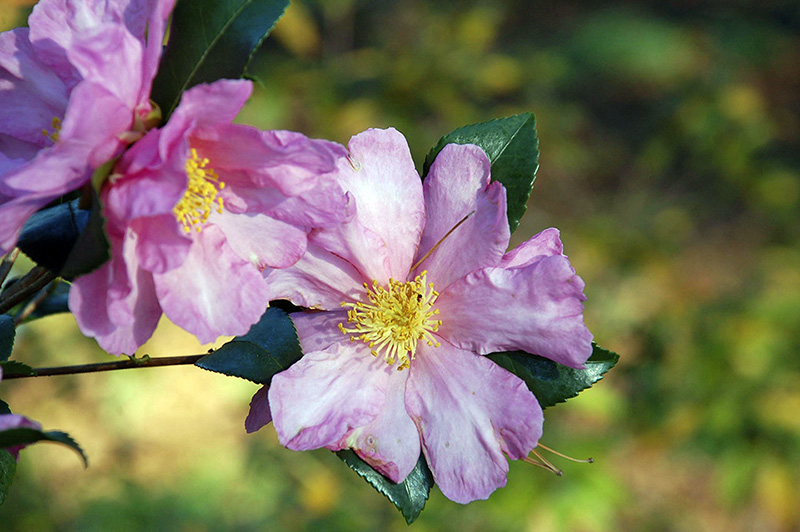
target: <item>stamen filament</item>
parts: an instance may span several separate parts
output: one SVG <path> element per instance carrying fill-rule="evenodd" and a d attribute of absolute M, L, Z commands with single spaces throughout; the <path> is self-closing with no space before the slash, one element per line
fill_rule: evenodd
<path fill-rule="evenodd" d="M 426 259 L 431 255 L 440 244 L 472 215 L 477 211 L 473 210 L 453 226 L 440 240 L 413 265 L 411 267 L 409 271 L 413 271 Z"/>

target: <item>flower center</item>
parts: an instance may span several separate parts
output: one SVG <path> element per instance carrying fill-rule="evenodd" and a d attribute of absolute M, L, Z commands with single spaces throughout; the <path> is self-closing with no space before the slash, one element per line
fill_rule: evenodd
<path fill-rule="evenodd" d="M 62 122 L 60 118 L 56 116 L 54 116 L 51 121 L 51 130 L 46 129 L 42 129 L 42 133 L 46 138 L 50 140 L 54 143 L 58 140 L 59 134 L 62 126 Z"/>
<path fill-rule="evenodd" d="M 343 323 L 339 323 L 339 328 L 343 334 L 352 334 L 350 341 L 361 340 L 369 345 L 373 357 L 382 353 L 387 364 L 392 365 L 399 360 L 398 371 L 408 368 L 415 355 L 418 341 L 425 339 L 428 345 L 437 347 L 441 345 L 431 333 L 438 331 L 443 321 L 432 319 L 440 310 L 431 308 L 439 294 L 433 288 L 433 283 L 426 283 L 426 272 L 424 271 L 412 281 L 401 282 L 390 279 L 387 288 L 381 287 L 373 280 L 371 288 L 366 282 L 364 285 L 369 303 L 357 302 L 353 303 L 343 302 L 341 306 L 350 308 L 347 313 L 347 322 L 353 324 L 352 328 L 345 327 Z"/>
<path fill-rule="evenodd" d="M 215 205 L 217 212 L 222 213 L 223 203 L 222 198 L 217 197 L 219 191 L 225 187 L 225 183 L 221 181 L 213 168 L 208 167 L 209 160 L 205 158 L 200 158 L 195 149 L 191 149 L 191 156 L 187 158 L 185 167 L 188 178 L 188 185 L 183 197 L 174 207 L 173 211 L 178 221 L 182 223 L 185 230 L 188 234 L 193 226 L 199 233 L 203 225 L 208 219 Z"/>

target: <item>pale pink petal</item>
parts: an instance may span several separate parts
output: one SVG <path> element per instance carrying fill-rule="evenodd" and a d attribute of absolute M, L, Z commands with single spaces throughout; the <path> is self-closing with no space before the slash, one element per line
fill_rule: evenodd
<path fill-rule="evenodd" d="M 554 255 L 520 268 L 507 269 L 489 268 L 477 271 L 454 283 L 440 295 L 436 303 L 443 323 L 439 330 L 440 335 L 456 346 L 483 354 L 500 351 L 520 350 L 546 357 L 565 365 L 580 369 L 592 351 L 592 335 L 585 326 L 583 317 L 584 285 L 564 256 Z"/>
<path fill-rule="evenodd" d="M 301 348 L 304 353 L 325 350 L 334 343 L 338 343 L 347 338 L 338 328 L 339 323 L 347 324 L 347 313 L 345 309 L 322 312 L 315 311 L 292 313 L 291 318 L 296 329 Z"/>
<path fill-rule="evenodd" d="M 269 389 L 269 400 L 275 428 L 280 442 L 291 450 L 307 450 L 325 447 L 334 450 L 342 449 L 339 443 L 343 436 L 351 430 L 367 424 L 377 416 L 384 406 L 388 381 L 393 369 L 380 358 L 372 357 L 366 344 L 353 344 L 342 342 L 330 346 L 327 350 L 306 353 L 303 358 L 288 369 L 274 376 Z"/>
<path fill-rule="evenodd" d="M 563 254 L 563 245 L 560 240 L 559 234 L 559 230 L 555 228 L 550 228 L 544 230 L 518 246 L 504 255 L 498 267 L 506 269 L 524 267 L 540 260 L 544 257 Z"/>
<path fill-rule="evenodd" d="M 436 483 L 444 495 L 460 504 L 479 499 L 486 499 L 496 489 L 505 485 L 508 466 L 504 453 L 514 460 L 524 457 L 535 447 L 542 432 L 543 415 L 539 404 L 522 380 L 486 358 L 454 347 L 443 341 L 441 347 L 422 346 L 411 365 L 406 394 L 406 406 L 421 435 L 423 449 Z"/>
<path fill-rule="evenodd" d="M 441 291 L 454 281 L 479 268 L 495 266 L 499 263 L 508 245 L 510 234 L 507 220 L 505 188 L 499 183 L 490 183 L 490 163 L 484 152 L 477 146 L 449 144 L 440 152 L 432 165 L 424 183 L 426 214 L 426 224 L 419 247 L 417 261 L 442 241 L 434 251 L 412 272 L 412 276 L 424 270 L 428 271 L 428 280 L 434 283 L 436 290 Z M 449 231 L 468 215 L 467 220 L 445 238 Z"/>
<path fill-rule="evenodd" d="M 386 285 L 389 278 L 405 279 L 412 264 L 425 217 L 420 178 L 415 169 L 406 140 L 399 132 L 393 129 L 382 130 L 370 129 L 353 137 L 348 144 L 349 156 L 338 162 L 339 183 L 355 201 L 356 215 L 354 221 L 342 225 L 341 236 L 331 232 L 331 238 L 327 240 L 329 250 L 338 236 L 347 243 L 343 247 L 347 254 L 342 256 L 354 265 L 362 265 L 367 269 L 362 271 L 369 278 Z M 376 251 L 375 245 L 381 241 L 389 252 L 388 256 L 375 259 Z"/>
<path fill-rule="evenodd" d="M 285 268 L 294 264 L 301 258 L 306 249 L 306 231 L 293 225 L 275 219 L 266 215 L 255 213 L 233 214 L 223 211 L 222 215 L 213 211 L 208 223 L 213 224 L 222 230 L 229 244 L 238 256 L 250 262 L 259 270 L 263 270 L 268 267 L 273 268 Z"/>
<path fill-rule="evenodd" d="M 271 411 L 269 405 L 268 394 L 269 386 L 262 386 L 254 395 L 251 400 L 249 412 L 245 421 L 245 428 L 247 433 L 251 433 L 255 432 L 272 421 Z"/>
<path fill-rule="evenodd" d="M 407 371 L 395 371 L 391 373 L 386 392 L 386 402 L 377 417 L 368 424 L 354 429 L 344 437 L 340 445 L 354 450 L 367 463 L 394 482 L 399 483 L 413 470 L 420 456 L 420 436 L 414 423 L 406 410 L 405 401 L 406 382 L 408 375 Z"/>
<path fill-rule="evenodd" d="M 19 235 L 27 219 L 35 212 L 49 202 L 49 197 L 44 198 L 35 195 L 27 194 L 18 198 L 8 199 L 4 199 L 0 205 L 0 219 L 2 219 L 2 224 L 0 224 L 0 255 L 7 253 L 16 245 Z"/>
<path fill-rule="evenodd" d="M 364 297 L 365 290 L 363 286 L 364 278 L 353 266 L 343 259 L 323 249 L 309 241 L 306 253 L 294 266 L 285 269 L 265 270 L 264 274 L 269 288 L 269 300 L 286 299 L 298 305 L 310 308 L 331 310 L 340 309 L 342 302 L 350 302 Z"/>
<path fill-rule="evenodd" d="M 222 335 L 244 335 L 265 311 L 268 302 L 265 282 L 258 270 L 249 262 L 238 257 L 227 243 L 221 229 L 207 224 L 195 238 L 190 250 L 181 266 L 162 273 L 153 274 L 159 300 L 166 316 L 174 323 L 198 337 L 200 343 L 208 343 Z"/>
<path fill-rule="evenodd" d="M 68 92 L 64 82 L 55 75 L 45 66 L 40 63 L 28 41 L 28 28 L 19 28 L 0 33 L 0 102 L 0 134 L 5 134 L 32 144 L 40 149 L 53 144 L 43 133 L 42 129 L 52 130 L 52 121 L 54 117 L 63 118 L 67 106 Z"/>
<path fill-rule="evenodd" d="M 139 102 L 144 102 L 149 98 L 151 85 L 156 73 L 161 55 L 167 22 L 173 7 L 175 0 L 148 0 L 144 10 L 135 22 L 141 24 L 142 15 L 150 14 L 147 20 L 147 39 L 142 71 L 142 87 L 139 97 Z M 134 21 L 129 21 L 128 26 L 135 35 L 143 35 L 133 25 Z"/>
<path fill-rule="evenodd" d="M 180 266 L 188 254 L 193 242 L 191 234 L 185 232 L 183 226 L 178 223 L 174 215 L 170 214 L 138 218 L 133 220 L 129 227 L 138 234 L 136 252 L 137 260 L 140 267 L 153 273 L 161 273 Z"/>
<path fill-rule="evenodd" d="M 95 338 L 101 347 L 112 354 L 134 354 L 137 348 L 148 340 L 156 328 L 161 312 L 151 274 L 138 268 L 135 257 L 136 233 L 128 232 L 123 245 L 123 239 L 109 235 L 112 246 L 112 258 L 93 272 L 75 279 L 69 292 L 69 306 L 84 334 Z"/>

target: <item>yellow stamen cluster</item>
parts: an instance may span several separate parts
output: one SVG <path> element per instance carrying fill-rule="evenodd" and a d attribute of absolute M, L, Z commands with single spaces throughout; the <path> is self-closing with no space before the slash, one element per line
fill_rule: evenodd
<path fill-rule="evenodd" d="M 191 149 L 191 156 L 187 159 L 185 167 L 188 178 L 188 185 L 183 197 L 174 207 L 173 211 L 178 221 L 182 223 L 185 230 L 188 234 L 193 226 L 199 233 L 203 225 L 208 219 L 215 204 L 217 212 L 221 213 L 223 208 L 223 200 L 217 196 L 219 191 L 225 187 L 225 183 L 221 181 L 213 168 L 208 167 L 209 162 L 208 158 L 200 158 L 195 149 Z"/>
<path fill-rule="evenodd" d="M 60 131 L 62 126 L 62 122 L 60 118 L 56 116 L 54 116 L 51 121 L 51 127 L 52 131 L 46 129 L 42 129 L 42 134 L 48 139 L 55 143 L 58 139 Z"/>
<path fill-rule="evenodd" d="M 433 290 L 433 283 L 426 283 L 426 272 L 424 271 L 412 281 L 402 282 L 390 279 L 388 289 L 381 286 L 374 280 L 371 286 L 363 283 L 369 303 L 357 302 L 353 303 L 343 302 L 341 306 L 350 308 L 347 313 L 347 322 L 353 324 L 352 328 L 345 327 L 343 323 L 338 324 L 342 334 L 352 334 L 350 341 L 361 340 L 369 345 L 373 357 L 382 352 L 386 363 L 392 365 L 399 360 L 398 370 L 407 369 L 415 356 L 418 341 L 425 339 L 428 345 L 437 347 L 441 345 L 431 333 L 438 331 L 443 321 L 431 319 L 440 312 L 432 307 L 439 293 Z"/>

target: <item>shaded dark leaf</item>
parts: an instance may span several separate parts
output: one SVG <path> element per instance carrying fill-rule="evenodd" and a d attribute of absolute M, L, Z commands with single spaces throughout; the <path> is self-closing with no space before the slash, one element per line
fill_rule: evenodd
<path fill-rule="evenodd" d="M 177 106 L 184 91 L 200 83 L 209 83 L 223 78 L 232 79 L 242 77 L 254 53 L 272 29 L 289 4 L 289 0 L 183 0 L 178 2 L 173 12 L 169 41 L 161 60 L 159 70 L 154 81 L 151 98 L 161 106 L 165 121 Z"/>
<path fill-rule="evenodd" d="M 4 378 L 14 375 L 22 375 L 31 376 L 36 374 L 33 368 L 23 363 L 13 360 L 9 360 L 7 361 L 0 362 L 0 367 L 2 367 L 2 374 Z"/>
<path fill-rule="evenodd" d="M 12 352 L 14 343 L 16 330 L 15 331 L 14 320 L 9 314 L 2 314 L 0 317 L 0 362 L 8 360 Z"/>
<path fill-rule="evenodd" d="M 434 482 L 433 477 L 422 454 L 414 468 L 402 482 L 396 484 L 375 470 L 358 456 L 354 451 L 347 449 L 336 452 L 337 456 L 378 491 L 388 498 L 402 513 L 408 524 L 414 522 L 423 510 Z"/>
<path fill-rule="evenodd" d="M 286 369 L 302 357 L 302 353 L 293 324 L 287 313 L 277 307 L 269 307 L 260 320 L 244 335 L 233 339 L 197 362 L 196 365 L 204 369 L 246 379 L 254 383 L 268 384 L 274 375 Z"/>
<path fill-rule="evenodd" d="M 7 451 L 0 448 L 0 505 L 2 505 L 6 498 L 11 487 L 16 469 L 16 459 Z"/>
<path fill-rule="evenodd" d="M 593 343 L 593 353 L 586 363 L 587 369 L 581 370 L 573 369 L 542 357 L 519 351 L 495 353 L 486 356 L 522 379 L 533 393 L 543 408 L 565 401 L 602 379 L 604 374 L 616 364 L 619 358 L 618 354 L 604 349 Z"/>
<path fill-rule="evenodd" d="M 37 429 L 24 427 L 26 428 L 16 428 L 0 431 L 0 448 L 10 447 L 20 445 L 25 445 L 42 441 L 46 441 L 58 443 L 68 446 L 79 454 L 83 461 L 85 467 L 88 467 L 88 460 L 85 454 L 79 445 L 66 433 L 59 431 L 44 431 Z"/>

